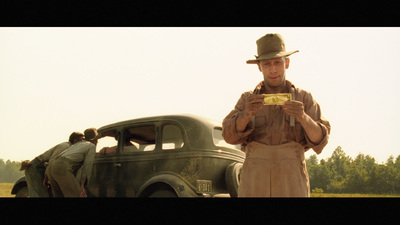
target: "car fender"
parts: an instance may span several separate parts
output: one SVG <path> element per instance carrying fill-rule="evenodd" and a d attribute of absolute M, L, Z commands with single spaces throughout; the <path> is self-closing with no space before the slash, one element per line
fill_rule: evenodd
<path fill-rule="evenodd" d="M 18 190 L 23 187 L 26 187 L 27 186 L 26 177 L 24 176 L 22 177 L 15 182 L 11 191 L 11 194 L 17 194 Z"/>
<path fill-rule="evenodd" d="M 182 177 L 177 174 L 167 172 L 165 173 L 161 173 L 151 178 L 142 185 L 137 194 L 137 196 L 145 197 L 149 195 L 151 191 L 151 187 L 155 184 L 163 184 L 168 186 L 172 188 L 178 196 L 179 197 L 202 197 L 202 193 L 196 193 L 195 188 L 184 180 Z"/>
<path fill-rule="evenodd" d="M 234 162 L 235 163 L 231 163 L 226 169 L 225 174 L 225 179 L 227 188 L 229 193 L 231 197 L 237 197 L 238 195 L 238 188 L 240 181 L 240 173 L 243 165 L 242 163 Z"/>

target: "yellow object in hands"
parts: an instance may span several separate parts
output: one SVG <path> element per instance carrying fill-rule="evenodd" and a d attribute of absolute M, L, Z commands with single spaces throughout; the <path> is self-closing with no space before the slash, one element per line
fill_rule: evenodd
<path fill-rule="evenodd" d="M 277 94 L 263 94 L 264 98 L 263 104 L 266 105 L 281 105 L 286 101 L 290 101 L 291 99 L 291 94 L 289 93 L 279 93 Z"/>

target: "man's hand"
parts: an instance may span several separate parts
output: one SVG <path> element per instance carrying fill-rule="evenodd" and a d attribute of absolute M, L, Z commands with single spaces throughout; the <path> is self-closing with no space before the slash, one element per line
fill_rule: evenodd
<path fill-rule="evenodd" d="M 245 109 L 248 115 L 252 117 L 253 115 L 254 117 L 255 113 L 263 108 L 263 103 L 264 99 L 263 95 L 262 95 L 252 94 L 254 95 L 249 95 L 245 100 Z"/>
<path fill-rule="evenodd" d="M 31 164 L 30 160 L 25 160 L 21 162 L 21 164 L 20 171 L 24 170 L 30 166 Z"/>
<path fill-rule="evenodd" d="M 305 113 L 303 103 L 299 101 L 286 101 L 282 106 L 284 111 L 287 115 L 295 117 L 297 121 L 301 124 L 311 142 L 315 144 L 317 144 L 321 142 L 323 138 L 323 133 L 321 127 L 309 116 Z"/>
<path fill-rule="evenodd" d="M 257 111 L 261 110 L 263 107 L 263 102 L 264 98 L 263 95 L 253 94 L 254 95 L 249 95 L 245 100 L 245 110 L 240 112 L 240 117 L 238 117 L 236 124 L 236 129 L 238 132 L 242 132 L 246 129 L 247 125 L 253 117 Z"/>
<path fill-rule="evenodd" d="M 45 173 L 44 178 L 42 184 L 49 193 L 50 191 L 50 186 L 48 182 L 48 177 Z"/>
<path fill-rule="evenodd" d="M 284 111 L 287 115 L 295 117 L 297 120 L 301 120 L 303 117 L 305 113 L 304 110 L 304 106 L 302 102 L 301 101 L 297 101 L 293 100 L 291 101 L 286 101 L 282 106 Z"/>
<path fill-rule="evenodd" d="M 85 182 L 86 184 L 87 179 L 85 179 L 82 183 L 81 185 L 82 189 L 82 191 L 80 195 L 80 197 L 85 198 L 87 198 L 87 194 L 85 189 L 84 186 Z"/>
<path fill-rule="evenodd" d="M 87 195 L 85 190 L 83 187 L 82 191 L 83 190 L 80 195 L 80 197 L 85 198 L 87 198 Z"/>

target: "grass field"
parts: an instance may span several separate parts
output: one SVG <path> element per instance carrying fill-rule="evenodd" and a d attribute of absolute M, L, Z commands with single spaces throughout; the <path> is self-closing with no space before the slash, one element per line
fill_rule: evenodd
<path fill-rule="evenodd" d="M 318 198 L 391 198 L 395 197 L 399 199 L 400 195 L 388 195 L 368 194 L 345 194 L 325 193 L 311 193 L 311 197 Z M 11 190 L 13 186 L 13 183 L 0 183 L 0 197 L 14 197 L 16 196 L 11 194 Z"/>
<path fill-rule="evenodd" d="M 0 183 L 0 197 L 14 197 L 16 196 L 11 194 L 11 190 L 13 186 L 13 183 Z"/>
<path fill-rule="evenodd" d="M 348 193 L 340 193 L 342 194 L 334 193 L 311 193 L 311 197 L 314 198 L 399 198 L 400 196 L 400 195 L 391 195 L 373 194 L 366 194 Z"/>

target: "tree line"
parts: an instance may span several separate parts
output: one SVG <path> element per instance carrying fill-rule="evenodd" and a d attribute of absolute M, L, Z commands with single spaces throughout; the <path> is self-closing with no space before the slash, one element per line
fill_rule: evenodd
<path fill-rule="evenodd" d="M 0 183 L 13 183 L 15 182 L 24 175 L 24 171 L 20 171 L 21 162 L 17 162 L 8 160 L 6 162 L 2 159 L 0 159 Z"/>
<path fill-rule="evenodd" d="M 329 158 L 318 160 L 315 154 L 306 159 L 306 163 L 310 181 L 310 188 L 313 192 L 322 193 L 356 193 L 379 194 L 400 194 L 400 154 L 396 159 L 391 155 L 384 164 L 378 164 L 373 157 L 360 153 L 353 159 L 345 154 L 344 150 L 339 145 Z M 13 161 L 0 159 L 0 183 L 13 183 L 24 175 L 24 171 L 19 170 L 21 163 Z"/>
<path fill-rule="evenodd" d="M 374 158 L 369 155 L 365 155 L 360 153 L 353 159 L 345 154 L 342 148 L 339 145 L 334 151 L 331 156 L 327 160 L 321 159 L 319 163 L 315 154 L 306 159 L 307 170 L 308 170 L 310 181 L 310 188 L 313 192 L 338 193 L 355 193 L 378 194 L 400 194 L 400 155 L 395 158 L 391 156 L 387 159 L 386 163 L 380 164 L 376 163 Z"/>

